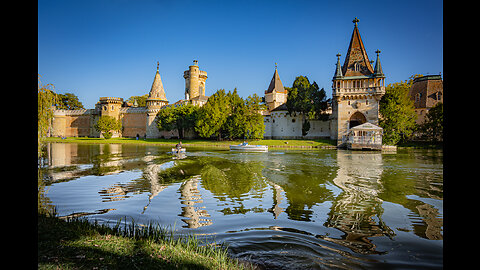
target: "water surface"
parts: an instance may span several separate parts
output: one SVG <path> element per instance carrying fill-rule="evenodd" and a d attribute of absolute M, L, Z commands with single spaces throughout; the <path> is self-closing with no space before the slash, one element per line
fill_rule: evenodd
<path fill-rule="evenodd" d="M 266 153 L 245 153 L 211 149 L 188 149 L 186 156 L 176 157 L 168 153 L 171 148 L 139 145 L 49 143 L 46 147 L 42 171 L 46 206 L 55 206 L 60 216 L 83 216 L 90 219 L 113 224 L 119 219 L 134 219 L 136 223 L 154 222 L 175 228 L 179 235 L 193 233 L 212 242 L 228 244 L 231 255 L 271 269 L 367 269 L 404 268 L 427 269 L 442 268 L 443 253 L 443 152 L 439 150 L 400 150 L 395 154 L 338 150 L 279 151 L 271 150 Z"/>

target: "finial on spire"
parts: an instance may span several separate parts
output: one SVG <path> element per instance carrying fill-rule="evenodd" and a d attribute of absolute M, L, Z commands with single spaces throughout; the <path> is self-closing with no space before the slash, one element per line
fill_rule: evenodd
<path fill-rule="evenodd" d="M 275 62 L 275 69 L 277 69 L 277 62 Z"/>
<path fill-rule="evenodd" d="M 356 16 L 355 18 L 352 22 L 356 25 L 354 26 L 357 26 L 357 23 L 360 21 Z"/>
<path fill-rule="evenodd" d="M 157 73 L 159 70 L 159 61 L 157 61 Z"/>
<path fill-rule="evenodd" d="M 375 52 L 378 56 L 379 53 L 381 53 L 381 51 L 377 49 Z"/>
<path fill-rule="evenodd" d="M 337 53 L 336 57 L 337 55 L 337 60 L 339 60 L 339 59 L 341 55 L 342 54 L 338 53 Z"/>

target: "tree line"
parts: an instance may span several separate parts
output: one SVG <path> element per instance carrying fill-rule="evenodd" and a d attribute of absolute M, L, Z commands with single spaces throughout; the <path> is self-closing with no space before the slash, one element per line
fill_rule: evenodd
<path fill-rule="evenodd" d="M 160 131 L 166 131 L 177 130 L 180 139 L 184 138 L 187 131 L 193 132 L 201 138 L 222 140 L 225 139 L 259 139 L 263 138 L 264 128 L 263 118 L 261 111 L 265 109 L 261 99 L 258 95 L 254 94 L 244 99 L 238 95 L 237 88 L 227 93 L 223 88 L 214 93 L 202 107 L 195 106 L 189 103 L 178 106 L 168 106 L 159 111 L 157 115 L 157 126 Z"/>

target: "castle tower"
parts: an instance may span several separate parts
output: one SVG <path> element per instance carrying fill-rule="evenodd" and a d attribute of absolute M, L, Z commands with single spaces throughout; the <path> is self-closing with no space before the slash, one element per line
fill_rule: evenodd
<path fill-rule="evenodd" d="M 194 99 L 198 97 L 205 97 L 205 87 L 207 76 L 207 72 L 199 70 L 198 61 L 194 59 L 193 65 L 189 66 L 189 70 L 184 71 L 185 85 L 185 99 L 190 100 Z"/>
<path fill-rule="evenodd" d="M 332 91 L 333 101 L 331 129 L 331 139 L 336 139 L 339 146 L 342 142 L 343 136 L 347 134 L 348 130 L 353 127 L 368 122 L 378 126 L 379 106 L 379 101 L 385 93 L 385 88 L 384 81 L 385 77 L 380 62 L 379 55 L 380 51 L 376 50 L 377 56 L 375 70 L 372 66 L 367 54 L 358 29 L 358 24 L 359 20 L 356 18 L 353 20 L 354 28 L 343 66 L 340 66 L 340 54 L 337 54 L 337 59 L 336 70 L 333 78 Z"/>
<path fill-rule="evenodd" d="M 146 101 L 147 112 L 146 131 L 146 138 L 156 138 L 160 137 L 160 133 L 156 125 L 155 119 L 158 112 L 162 107 L 168 104 L 162 82 L 161 77 L 159 73 L 159 63 L 157 60 L 157 69 L 151 89 L 148 97 Z"/>
<path fill-rule="evenodd" d="M 100 116 L 109 116 L 113 117 L 118 120 L 119 118 L 120 120 L 120 110 L 122 106 L 123 102 L 123 98 L 113 97 L 100 97 L 98 102 L 97 102 L 95 106 L 96 116 L 94 116 L 93 124 L 94 123 L 99 119 L 94 119 Z M 117 131 L 112 132 L 112 137 L 119 137 L 121 136 L 121 132 Z M 92 135 L 98 137 L 96 136 L 101 136 L 101 134 L 95 130 L 93 128 L 91 136 Z"/>
<path fill-rule="evenodd" d="M 277 66 L 275 62 L 275 70 L 272 79 L 268 88 L 265 92 L 265 102 L 267 106 L 269 111 L 271 111 L 281 105 L 287 102 L 287 91 L 284 87 L 281 81 L 277 70 Z"/>

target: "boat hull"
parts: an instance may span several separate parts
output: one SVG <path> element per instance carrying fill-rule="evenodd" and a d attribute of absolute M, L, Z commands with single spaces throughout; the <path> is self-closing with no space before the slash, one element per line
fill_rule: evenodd
<path fill-rule="evenodd" d="M 230 150 L 240 151 L 253 152 L 267 152 L 268 150 L 268 146 L 262 145 L 230 145 Z"/>

